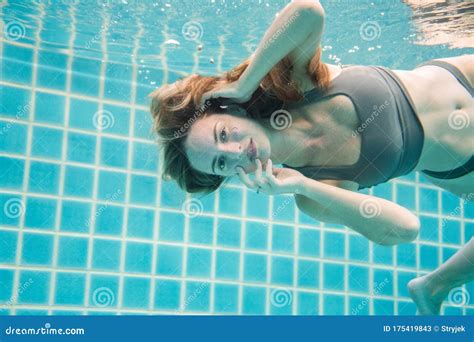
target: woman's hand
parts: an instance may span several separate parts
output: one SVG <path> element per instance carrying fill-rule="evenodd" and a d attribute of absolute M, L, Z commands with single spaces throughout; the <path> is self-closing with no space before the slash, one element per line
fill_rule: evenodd
<path fill-rule="evenodd" d="M 273 167 L 271 159 L 269 159 L 266 165 L 264 173 L 262 170 L 262 166 L 261 162 L 258 158 L 256 161 L 257 165 L 257 169 L 255 172 L 255 177 L 252 181 L 241 167 L 237 167 L 238 174 L 242 182 L 249 188 L 256 190 L 260 187 L 259 191 L 269 195 L 286 194 L 284 193 L 295 194 L 300 192 L 299 186 L 302 184 L 302 180 L 305 176 L 298 171 L 290 168 L 281 168 Z"/>
<path fill-rule="evenodd" d="M 207 100 L 212 99 L 221 98 L 228 99 L 230 103 L 243 103 L 249 101 L 253 93 L 252 89 L 248 89 L 239 81 L 229 83 L 224 83 L 218 86 L 214 89 L 210 91 L 203 94 L 201 98 L 201 105 L 205 104 Z"/>

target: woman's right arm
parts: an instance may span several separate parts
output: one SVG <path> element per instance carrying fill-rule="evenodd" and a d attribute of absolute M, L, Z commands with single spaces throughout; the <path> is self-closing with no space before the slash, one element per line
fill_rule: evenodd
<path fill-rule="evenodd" d="M 420 224 L 419 219 L 407 209 L 393 202 L 380 198 L 348 190 L 323 181 L 318 181 L 305 177 L 295 198 L 298 208 L 308 215 L 320 221 L 345 225 L 355 230 L 372 241 L 381 245 L 391 245 L 413 241 L 418 235 Z"/>

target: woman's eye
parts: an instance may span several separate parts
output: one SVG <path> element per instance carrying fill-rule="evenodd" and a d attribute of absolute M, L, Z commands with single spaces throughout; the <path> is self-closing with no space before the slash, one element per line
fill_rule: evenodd
<path fill-rule="evenodd" d="M 225 140 L 227 136 L 227 132 L 226 134 L 225 128 L 222 128 L 221 133 L 220 131 L 220 136 L 222 141 L 226 141 Z"/>
<path fill-rule="evenodd" d="M 221 171 L 222 170 L 225 168 L 225 164 L 224 157 L 220 157 L 222 158 L 219 158 L 218 163 L 218 167 Z"/>

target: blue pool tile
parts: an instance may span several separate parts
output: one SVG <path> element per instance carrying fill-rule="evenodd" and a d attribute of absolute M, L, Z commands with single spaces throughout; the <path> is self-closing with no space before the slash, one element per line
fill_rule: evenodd
<path fill-rule="evenodd" d="M 385 183 L 380 184 L 377 186 L 373 187 L 373 194 L 374 196 L 386 199 L 392 201 L 393 196 L 392 187 L 391 183 L 387 182 Z"/>
<path fill-rule="evenodd" d="M 23 238 L 22 257 L 21 262 L 25 265 L 40 265 L 47 266 L 52 264 L 53 244 L 53 236 L 48 234 L 49 235 L 42 234 L 28 233 L 24 233 Z"/>
<path fill-rule="evenodd" d="M 100 170 L 99 172 L 98 191 L 97 197 L 102 200 L 114 202 L 124 202 L 125 198 L 126 180 L 127 177 L 125 173 L 120 172 Z"/>
<path fill-rule="evenodd" d="M 341 291 L 344 290 L 344 266 L 339 264 L 323 263 L 323 278 L 324 280 L 323 285 L 324 289 L 333 290 L 337 290 Z"/>
<path fill-rule="evenodd" d="M 62 143 L 63 131 L 57 129 L 53 129 L 35 126 L 33 130 L 33 136 L 32 149 L 31 153 L 33 156 L 49 158 L 54 159 L 60 159 L 61 157 Z"/>
<path fill-rule="evenodd" d="M 245 247 L 248 249 L 252 249 L 265 250 L 268 248 L 268 236 L 269 230 L 268 226 L 263 224 L 259 222 L 251 221 L 246 221 Z"/>
<path fill-rule="evenodd" d="M 156 177 L 145 176 L 139 175 L 132 175 L 131 179 L 131 183 L 130 198 L 131 202 L 137 204 L 142 204 L 155 205 L 156 201 L 157 187 L 157 181 Z"/>
<path fill-rule="evenodd" d="M 109 78 L 105 78 L 104 98 L 120 101 L 129 102 L 131 98 L 131 83 L 128 81 L 117 80 Z"/>
<path fill-rule="evenodd" d="M 247 281 L 262 282 L 266 282 L 267 274 L 267 255 L 246 253 L 244 256 L 244 280 Z"/>
<path fill-rule="evenodd" d="M 238 220 L 228 219 L 218 219 L 217 226 L 218 224 L 217 231 L 217 244 L 221 246 L 239 247 L 241 239 L 241 228 L 242 222 Z"/>
<path fill-rule="evenodd" d="M 236 285 L 216 283 L 214 287 L 214 312 L 218 314 L 238 314 L 238 286 Z"/>
<path fill-rule="evenodd" d="M 400 297 L 410 298 L 410 295 L 407 286 L 408 282 L 417 277 L 417 276 L 416 272 L 407 272 L 399 271 L 398 274 L 398 287 L 397 285 L 398 291 L 397 296 Z"/>
<path fill-rule="evenodd" d="M 269 218 L 269 197 L 267 196 L 263 197 L 253 191 L 247 191 L 247 200 L 246 213 L 248 218 L 253 217 L 265 219 Z"/>
<path fill-rule="evenodd" d="M 158 170 L 158 149 L 156 144 L 152 144 L 135 142 L 133 145 L 133 159 L 132 166 L 134 169 L 146 171 L 155 172 Z"/>
<path fill-rule="evenodd" d="M 212 244 L 213 238 L 213 228 L 214 218 L 200 215 L 199 216 L 190 218 L 189 223 L 189 240 L 191 243 L 204 244 L 208 244 L 206 245 Z"/>
<path fill-rule="evenodd" d="M 419 194 L 420 199 L 419 200 L 420 211 L 430 212 L 433 213 L 437 213 L 438 211 L 438 195 L 439 191 L 435 189 L 423 188 L 420 187 Z"/>
<path fill-rule="evenodd" d="M 13 270 L 4 269 L 0 269 L 0 303 L 6 303 L 5 305 L 9 306 L 9 305 L 13 304 L 13 286 L 14 274 Z"/>
<path fill-rule="evenodd" d="M 309 229 L 305 229 L 301 228 L 298 233 L 299 243 L 299 255 L 306 256 L 312 256 L 319 257 L 320 253 L 320 247 L 321 233 L 319 230 Z"/>
<path fill-rule="evenodd" d="M 18 295 L 18 303 L 25 304 L 37 304 L 46 305 L 48 304 L 50 288 L 50 281 L 51 275 L 49 272 L 35 271 L 20 271 L 20 275 L 19 284 L 23 290 Z"/>
<path fill-rule="evenodd" d="M 65 169 L 64 186 L 64 195 L 69 196 L 91 198 L 92 196 L 94 177 L 94 171 L 93 169 L 67 165 Z"/>
<path fill-rule="evenodd" d="M 374 294 L 379 295 L 392 296 L 394 291 L 393 292 L 394 284 L 393 274 L 391 271 L 379 269 L 373 269 L 373 288 Z"/>
<path fill-rule="evenodd" d="M 185 311 L 195 311 L 208 312 L 210 308 L 210 283 L 204 282 L 186 282 L 186 287 L 185 291 L 187 300 L 186 300 L 184 308 Z"/>
<path fill-rule="evenodd" d="M 19 195 L 14 195 L 6 193 L 0 193 L 0 208 L 3 208 L 3 213 L 5 214 L 0 215 L 0 225 L 18 227 L 21 216 L 25 214 L 25 206 L 23 201 Z"/>
<path fill-rule="evenodd" d="M 25 154 L 26 149 L 27 133 L 27 126 L 13 120 L 5 121 L 0 120 L 0 152 L 12 153 L 21 154 Z"/>
<path fill-rule="evenodd" d="M 401 244 L 397 245 L 397 265 L 400 266 L 412 267 L 416 267 L 416 245 L 411 243 L 404 243 L 406 244 Z"/>
<path fill-rule="evenodd" d="M 460 217 L 461 211 L 461 205 L 460 203 L 461 199 L 457 196 L 453 194 L 446 191 L 443 191 L 441 195 L 442 211 L 443 214 L 452 217 Z"/>
<path fill-rule="evenodd" d="M 49 123 L 63 126 L 64 122 L 65 99 L 63 96 L 41 92 L 36 92 L 35 113 L 35 121 Z"/>
<path fill-rule="evenodd" d="M 474 223 L 470 223 L 466 222 L 464 223 L 465 227 L 464 229 L 465 233 L 465 240 L 466 242 L 470 240 L 472 238 L 474 238 Z"/>
<path fill-rule="evenodd" d="M 93 164 L 95 160 L 96 140 L 96 136 L 92 135 L 72 132 L 68 132 L 67 158 L 68 161 L 71 161 L 84 163 Z"/>
<path fill-rule="evenodd" d="M 48 194 L 57 194 L 59 189 L 60 166 L 59 164 L 47 163 L 43 162 L 31 161 L 30 166 L 30 170 L 28 190 L 31 192 L 43 193 Z"/>
<path fill-rule="evenodd" d="M 94 239 L 93 246 L 92 268 L 97 269 L 102 269 L 113 270 L 118 271 L 120 264 L 121 242 L 116 240 Z"/>
<path fill-rule="evenodd" d="M 30 102 L 31 96 L 31 92 L 28 90 L 12 87 L 2 85 L 0 88 L 0 115 L 8 117 L 12 117 L 16 119 L 24 120 L 28 120 L 30 116 L 31 106 Z"/>
<path fill-rule="evenodd" d="M 294 222 L 295 218 L 295 204 L 292 196 L 286 195 L 282 196 L 275 196 L 273 199 L 273 208 L 270 214 L 270 216 L 272 219 L 277 221 Z"/>
<path fill-rule="evenodd" d="M 298 292 L 298 310 L 297 314 L 300 315 L 318 315 L 319 313 L 319 294 L 306 292 Z"/>
<path fill-rule="evenodd" d="M 394 301 L 390 300 L 382 299 L 374 299 L 373 302 L 374 311 L 374 315 L 393 315 L 394 313 Z"/>
<path fill-rule="evenodd" d="M 94 131 L 94 132 L 98 130 L 98 126 L 97 115 L 99 109 L 98 107 L 98 103 L 86 100 L 72 98 L 70 101 L 69 126 L 70 127 Z"/>
<path fill-rule="evenodd" d="M 133 272 L 150 273 L 151 267 L 153 248 L 152 244 L 145 243 L 131 242 L 127 242 L 126 248 L 125 271 L 128 272 Z"/>
<path fill-rule="evenodd" d="M 100 234 L 118 236 L 122 235 L 123 224 L 124 208 L 122 207 L 105 204 L 100 204 L 98 203 L 96 207 L 95 214 L 96 218 L 95 227 L 95 233 Z"/>
<path fill-rule="evenodd" d="M 127 167 L 128 146 L 128 142 L 123 140 L 103 137 L 101 142 L 100 161 L 101 165 L 115 167 L 123 168 Z"/>
<path fill-rule="evenodd" d="M 346 251 L 345 242 L 345 235 L 341 233 L 329 232 L 324 232 L 324 256 L 327 258 L 343 259 L 345 255 L 345 249 Z"/>
<path fill-rule="evenodd" d="M 149 101 L 148 94 L 152 92 L 155 88 L 153 87 L 141 84 L 137 84 L 136 91 L 136 103 L 139 104 L 143 105 L 147 105 L 148 101 Z"/>
<path fill-rule="evenodd" d="M 272 257 L 271 262 L 271 281 L 273 284 L 292 285 L 293 283 L 293 275 L 294 261 L 292 258 L 280 257 Z"/>
<path fill-rule="evenodd" d="M 9 44 L 3 44 L 3 57 L 1 69 L 2 79 L 10 82 L 26 84 L 30 84 L 32 80 L 33 49 Z"/>
<path fill-rule="evenodd" d="M 265 314 L 266 292 L 264 288 L 256 287 L 244 286 L 242 295 L 243 299 L 242 308 L 242 313 L 252 315 L 261 315 Z"/>
<path fill-rule="evenodd" d="M 442 239 L 443 243 L 454 244 L 461 244 L 461 222 L 456 220 L 446 219 L 447 220 L 443 220 L 442 231 Z"/>
<path fill-rule="evenodd" d="M 38 86 L 45 88 L 56 89 L 56 90 L 65 91 L 66 85 L 67 55 L 43 50 L 38 50 L 38 57 L 37 78 L 36 82 Z"/>
<path fill-rule="evenodd" d="M 154 308 L 164 310 L 179 310 L 180 301 L 181 281 L 157 279 L 155 285 L 155 291 Z"/>
<path fill-rule="evenodd" d="M 474 219 L 474 203 L 470 202 L 469 202 L 466 200 L 464 200 L 463 203 L 464 210 L 464 214 L 465 218 Z"/>
<path fill-rule="evenodd" d="M 182 272 L 183 266 L 183 248 L 178 246 L 159 245 L 157 251 L 157 266 L 156 273 L 163 275 L 169 275 L 180 276 Z"/>
<path fill-rule="evenodd" d="M 240 253 L 236 252 L 222 251 L 218 250 L 216 253 L 216 265 L 215 274 L 216 278 L 233 280 L 237 280 L 239 277 Z"/>
<path fill-rule="evenodd" d="M 354 261 L 358 261 L 367 262 L 369 259 L 369 244 L 368 239 L 364 237 L 359 235 L 349 235 L 349 258 Z"/>
<path fill-rule="evenodd" d="M 154 135 L 152 127 L 152 118 L 149 112 L 137 109 L 135 113 L 134 132 L 134 137 L 138 138 L 142 138 L 147 140 L 151 140 Z"/>
<path fill-rule="evenodd" d="M 272 228 L 272 251 L 277 251 L 293 253 L 294 249 L 294 237 L 295 229 L 289 226 L 279 225 L 274 224 Z"/>
<path fill-rule="evenodd" d="M 348 290 L 352 292 L 360 292 L 365 293 L 369 291 L 369 268 L 365 267 L 353 265 L 349 265 L 348 271 L 349 275 L 348 278 Z"/>
<path fill-rule="evenodd" d="M 137 208 L 129 208 L 128 216 L 127 231 L 127 236 L 132 237 L 149 239 L 153 237 L 154 224 L 155 216 L 155 211 L 153 210 Z"/>
<path fill-rule="evenodd" d="M 319 287 L 319 273 L 320 263 L 306 260 L 298 260 L 298 286 L 310 287 L 314 289 Z"/>
<path fill-rule="evenodd" d="M 88 238 L 70 237 L 65 237 L 63 236 L 59 238 L 59 246 L 58 257 L 57 262 L 59 267 L 86 268 L 87 266 L 88 242 Z"/>
<path fill-rule="evenodd" d="M 243 195 L 241 189 L 231 188 L 227 188 L 223 187 L 225 188 L 220 188 L 219 207 L 218 211 L 222 214 L 241 215 L 242 211 L 242 201 Z"/>
<path fill-rule="evenodd" d="M 25 164 L 24 160 L 14 158 L 0 157 L 0 165 L 2 165 L 2 169 L 0 171 L 0 188 L 21 189 L 22 185 L 23 185 L 24 169 Z"/>
<path fill-rule="evenodd" d="M 119 279 L 117 276 L 113 276 L 92 274 L 90 282 L 89 301 L 89 305 L 94 307 L 105 308 L 112 308 L 117 306 L 118 299 Z"/>
<path fill-rule="evenodd" d="M 432 270 L 436 268 L 438 265 L 438 260 L 439 248 L 436 246 L 426 245 L 420 244 L 420 268 L 428 270 Z"/>
<path fill-rule="evenodd" d="M 84 58 L 75 56 L 72 63 L 72 69 L 71 92 L 96 97 L 99 95 L 99 90 L 100 84 L 99 80 L 100 70 L 100 66 L 101 62 L 97 60 Z"/>
<path fill-rule="evenodd" d="M 323 296 L 323 309 L 324 315 L 343 315 L 344 313 L 344 306 L 345 301 L 344 296 L 341 295 L 325 294 Z"/>
<path fill-rule="evenodd" d="M 89 226 L 91 215 L 91 204 L 89 203 L 74 201 L 62 201 L 62 213 L 60 225 L 60 230 L 63 231 L 84 233 L 89 231 L 90 225 Z"/>
<path fill-rule="evenodd" d="M 269 298 L 270 296 L 270 315 L 291 315 L 293 308 L 293 301 L 294 293 L 290 289 L 280 288 L 270 289 Z"/>
<path fill-rule="evenodd" d="M 435 242 L 438 242 L 439 235 L 438 224 L 438 218 L 436 217 L 431 217 L 423 215 L 419 215 L 420 223 L 420 232 L 419 236 L 420 240 Z"/>
<path fill-rule="evenodd" d="M 103 109 L 104 114 L 112 118 L 111 124 L 104 128 L 104 132 L 108 133 L 117 134 L 125 136 L 129 135 L 131 125 L 130 120 L 130 108 L 123 106 L 117 106 L 106 104 L 104 104 Z"/>
<path fill-rule="evenodd" d="M 86 279 L 85 274 L 73 273 L 68 273 L 58 272 L 56 276 L 56 287 L 54 303 L 60 305 L 84 305 L 85 297 L 85 285 Z"/>
<path fill-rule="evenodd" d="M 159 230 L 159 241 L 172 241 L 179 242 L 184 240 L 184 216 L 179 213 L 175 213 L 160 211 Z"/>
<path fill-rule="evenodd" d="M 18 233 L 14 231 L 4 231 L 0 230 L 0 264 L 10 264 L 15 263 L 17 249 Z"/>
<path fill-rule="evenodd" d="M 210 249 L 198 248 L 188 248 L 187 259 L 187 267 L 186 272 L 187 276 L 196 277 L 210 277 L 211 271 L 211 260 L 212 252 Z"/>
<path fill-rule="evenodd" d="M 393 263 L 393 252 L 394 248 L 390 246 L 385 246 L 374 244 L 373 247 L 373 262 L 379 264 L 392 265 Z"/>
<path fill-rule="evenodd" d="M 408 209 L 414 210 L 416 209 L 415 198 L 415 187 L 410 185 L 400 184 L 396 184 L 397 198 L 397 203 L 398 203 Z"/>
<path fill-rule="evenodd" d="M 174 181 L 166 181 L 162 183 L 161 187 L 160 202 L 160 206 L 165 208 L 169 207 L 177 209 L 181 209 L 184 201 L 186 200 L 185 195 L 186 195 L 179 187 Z"/>
<path fill-rule="evenodd" d="M 57 202 L 54 200 L 42 198 L 31 197 L 27 199 L 26 206 L 25 226 L 30 228 L 49 229 L 53 229 L 55 221 L 56 209 Z"/>

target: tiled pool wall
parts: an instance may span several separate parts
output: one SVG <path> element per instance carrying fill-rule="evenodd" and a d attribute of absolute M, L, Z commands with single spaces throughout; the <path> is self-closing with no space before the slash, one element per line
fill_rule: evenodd
<path fill-rule="evenodd" d="M 24 38 L 16 39 L 3 36 L 0 47 L 0 206 L 0 314 L 137 314 L 141 313 L 246 314 L 293 314 L 306 315 L 329 314 L 368 315 L 415 314 L 416 308 L 408 296 L 406 285 L 408 281 L 439 266 L 474 235 L 474 206 L 428 183 L 415 173 L 364 191 L 400 203 L 420 216 L 422 228 L 417 242 L 390 247 L 378 246 L 343 226 L 319 223 L 298 211 L 291 196 L 270 197 L 245 190 L 235 179 L 219 191 L 203 198 L 187 196 L 172 182 L 162 181 L 159 176 L 159 156 L 151 129 L 147 95 L 155 86 L 175 80 L 181 74 L 170 69 L 168 62 L 175 63 L 178 52 L 164 45 L 155 46 L 158 66 L 146 67 L 136 58 L 147 33 L 138 19 L 134 24 L 138 32 L 128 45 L 112 44 L 106 40 L 106 32 L 117 13 L 102 10 L 104 21 L 97 23 L 98 36 L 87 39 L 78 33 L 76 14 L 81 13 L 80 4 L 50 6 L 40 2 L 33 14 L 18 18 L 17 3 L 0 4 L 4 27 L 13 20 L 24 22 L 35 20 L 36 30 L 27 25 Z M 474 284 L 470 283 L 464 290 L 472 299 L 468 305 L 459 306 L 453 300 L 443 310 L 444 314 L 465 315 L 474 313 Z M 67 17 L 68 27 L 53 20 L 50 11 Z M 62 42 L 68 49 L 57 51 L 52 43 L 62 37 L 69 37 Z M 185 65 L 179 72 L 197 70 L 197 65 Z M 218 71 L 224 69 L 221 56 L 214 67 Z M 53 33 L 59 27 L 66 32 L 60 35 Z M 99 55 L 89 51 L 92 45 Z"/>

